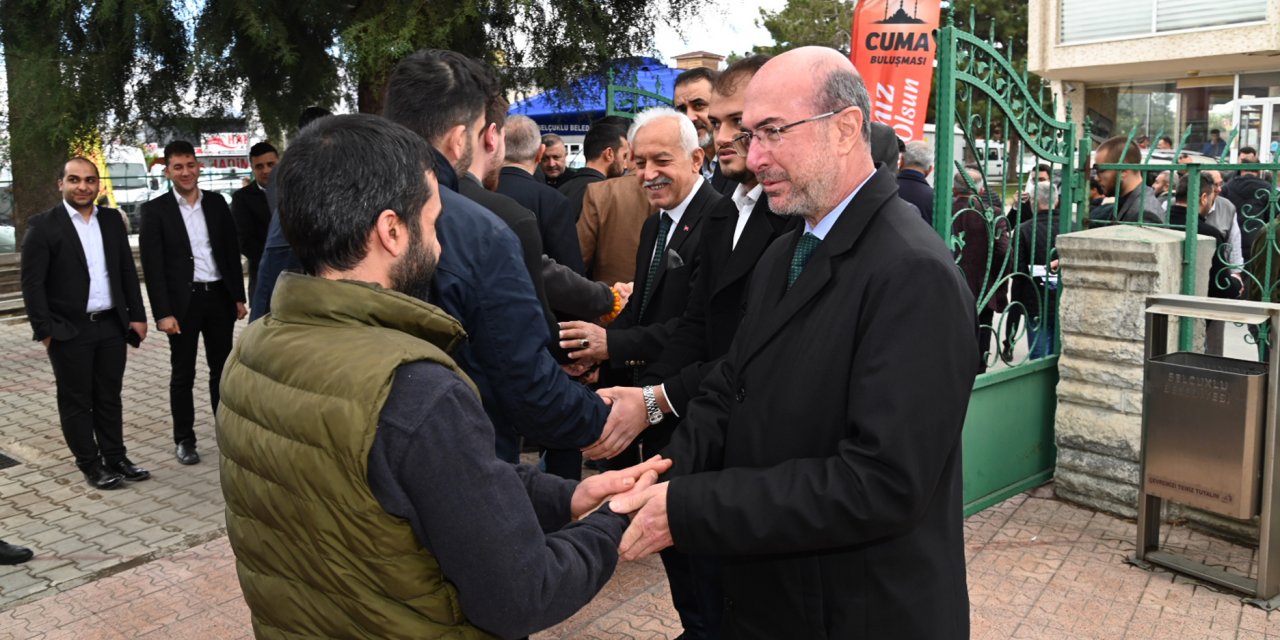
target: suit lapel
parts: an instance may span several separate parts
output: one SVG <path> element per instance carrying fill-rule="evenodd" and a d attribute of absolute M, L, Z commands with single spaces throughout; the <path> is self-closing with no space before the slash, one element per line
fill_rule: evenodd
<path fill-rule="evenodd" d="M 172 219 L 175 232 L 182 241 L 188 256 L 193 254 L 191 242 L 182 213 L 177 200 L 178 196 L 175 191 L 170 190 L 167 196 L 167 201 L 165 205 L 169 212 L 169 215 Z"/>
<path fill-rule="evenodd" d="M 885 169 L 880 169 L 872 176 L 844 210 L 835 224 L 811 255 L 807 265 L 790 290 L 786 290 L 786 271 L 802 230 L 788 233 L 786 258 L 767 276 L 765 304 L 761 309 L 762 318 L 758 324 L 759 330 L 751 332 L 743 356 L 742 365 L 748 361 L 790 322 L 797 313 L 823 292 L 832 276 L 836 259 L 851 251 L 872 220 L 887 202 L 896 195 L 896 179 Z"/>
<path fill-rule="evenodd" d="M 669 232 L 671 237 L 667 245 L 655 278 L 654 289 L 654 296 L 666 273 L 669 258 L 669 252 L 673 251 L 680 256 L 683 263 L 687 263 L 693 259 L 691 252 L 683 251 L 686 240 L 695 232 L 703 217 L 704 211 L 707 205 L 714 197 L 715 193 L 709 182 L 703 180 L 692 200 L 679 221 L 673 224 Z M 654 233 L 656 241 L 656 227 Z"/>
<path fill-rule="evenodd" d="M 764 251 L 776 238 L 789 229 L 798 218 L 784 218 L 772 213 L 768 205 L 767 196 L 762 195 L 750 213 L 736 247 L 733 247 L 723 270 L 719 275 L 712 296 L 716 295 L 726 287 L 751 273 Z"/>
<path fill-rule="evenodd" d="M 87 270 L 87 258 L 78 233 L 65 206 L 59 204 L 49 214 L 59 221 L 58 223 L 66 241 L 74 248 L 73 253 L 77 258 L 82 266 Z"/>

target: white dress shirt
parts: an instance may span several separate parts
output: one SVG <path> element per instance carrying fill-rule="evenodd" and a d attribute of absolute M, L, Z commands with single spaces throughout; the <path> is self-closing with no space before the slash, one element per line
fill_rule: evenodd
<path fill-rule="evenodd" d="M 699 177 L 690 191 L 682 202 L 674 208 L 669 210 L 660 210 L 659 215 L 664 213 L 670 217 L 672 221 L 663 245 L 662 250 L 666 249 L 675 233 L 681 219 L 697 192 L 702 186 L 705 180 Z M 656 245 L 651 256 L 659 250 Z"/>
<path fill-rule="evenodd" d="M 106 264 L 104 245 L 98 217 L 99 210 L 95 205 L 87 223 L 80 213 L 64 200 L 64 206 L 68 212 L 79 239 L 85 255 L 90 283 L 89 293 L 86 309 L 87 313 L 107 310 L 114 307 L 110 287 L 109 276 Z"/>
<path fill-rule="evenodd" d="M 180 212 L 189 237 L 194 263 L 193 282 L 214 282 L 222 279 L 213 257 L 212 248 L 206 220 L 202 208 L 203 192 L 197 190 L 198 196 L 193 206 L 174 189 L 173 194 L 177 200 Z"/>
<path fill-rule="evenodd" d="M 732 240 L 731 248 L 735 249 L 751 213 L 763 192 L 763 185 L 758 183 L 748 191 L 744 184 L 739 184 L 731 197 L 738 210 L 738 215 Z"/>

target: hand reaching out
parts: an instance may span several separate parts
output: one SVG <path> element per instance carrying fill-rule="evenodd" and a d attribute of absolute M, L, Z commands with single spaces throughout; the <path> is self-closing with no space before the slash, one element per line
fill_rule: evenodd
<path fill-rule="evenodd" d="M 633 495 L 650 487 L 655 483 L 659 474 L 666 472 L 672 466 L 672 461 L 656 456 L 641 463 L 625 469 L 604 472 L 587 478 L 579 483 L 572 496 L 570 508 L 572 517 L 577 520 L 591 512 L 612 496 L 616 498 Z"/>
<path fill-rule="evenodd" d="M 619 554 L 625 560 L 636 560 L 673 546 L 667 511 L 667 499 L 668 481 L 623 496 L 619 496 L 610 502 L 610 507 L 614 512 L 631 514 L 632 522 L 623 535 L 619 548 Z"/>

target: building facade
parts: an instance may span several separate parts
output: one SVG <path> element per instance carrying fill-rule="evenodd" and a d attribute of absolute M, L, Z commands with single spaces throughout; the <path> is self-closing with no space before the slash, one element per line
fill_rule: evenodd
<path fill-rule="evenodd" d="M 1280 0 L 1224 0 L 1218 3 L 1194 0 L 1030 0 L 1028 15 L 1028 70 L 1050 81 L 1059 105 L 1072 104 L 1072 116 L 1079 124 L 1089 117 L 1095 139 L 1126 134 L 1136 126 L 1138 135 L 1167 135 L 1176 142 L 1190 128 L 1186 149 L 1199 152 L 1209 149 L 1211 129 L 1219 129 L 1224 139 L 1236 126 L 1241 130 L 1230 150 L 1233 161 L 1240 146 L 1257 147 L 1262 161 L 1278 161 L 1280 150 Z"/>

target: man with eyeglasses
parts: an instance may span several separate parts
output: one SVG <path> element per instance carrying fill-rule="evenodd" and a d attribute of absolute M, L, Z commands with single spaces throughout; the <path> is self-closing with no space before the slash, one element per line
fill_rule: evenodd
<path fill-rule="evenodd" d="M 667 547 L 722 558 L 723 636 L 763 638 L 968 638 L 969 618 L 963 547 L 960 434 L 976 370 L 975 301 L 942 240 L 898 194 L 889 168 L 875 169 L 869 148 L 870 95 L 847 57 L 832 49 L 806 46 L 780 55 L 764 65 L 747 86 L 742 120 L 749 142 L 747 162 L 776 213 L 802 218 L 805 227 L 779 237 L 762 256 L 750 283 L 744 320 L 723 363 L 708 376 L 667 449 L 675 463 L 665 482 L 611 503 L 614 510 L 634 513 L 620 550 L 630 560 Z"/>

